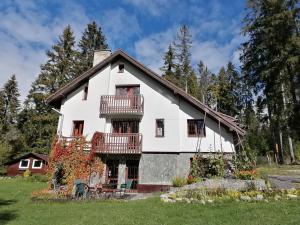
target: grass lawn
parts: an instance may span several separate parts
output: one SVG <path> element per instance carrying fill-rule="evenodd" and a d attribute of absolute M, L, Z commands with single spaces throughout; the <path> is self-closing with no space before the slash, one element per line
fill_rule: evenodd
<path fill-rule="evenodd" d="M 257 171 L 261 174 L 268 175 L 278 175 L 295 176 L 300 176 L 300 165 L 271 165 L 273 166 L 265 165 L 261 165 L 257 167 Z"/>
<path fill-rule="evenodd" d="M 269 224 L 299 224 L 300 220 L 300 200 L 281 201 L 268 203 L 264 202 L 257 203 L 235 202 L 215 203 L 211 205 L 201 205 L 182 203 L 162 203 L 158 197 L 149 199 L 129 202 L 112 201 L 68 202 L 62 203 L 44 202 L 35 203 L 30 201 L 30 194 L 32 190 L 42 188 L 46 185 L 39 183 L 35 183 L 13 180 L 2 180 L 0 183 L 0 224 L 36 225 L 41 225 L 45 224 L 56 225 L 66 224 L 67 225 L 118 224 L 122 225 L 131 224 L 168 224 L 172 225 L 189 224 L 229 224 L 227 225 L 241 224 L 245 225 L 250 224 L 268 225 Z"/>

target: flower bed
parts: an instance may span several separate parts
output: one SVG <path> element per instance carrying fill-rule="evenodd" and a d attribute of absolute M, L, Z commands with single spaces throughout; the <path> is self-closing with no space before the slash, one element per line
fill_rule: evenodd
<path fill-rule="evenodd" d="M 170 192 L 166 194 L 161 195 L 160 197 L 163 202 L 171 202 L 171 203 L 175 202 L 198 203 L 204 204 L 208 203 L 212 203 L 218 201 L 234 200 L 237 201 L 267 201 L 265 202 L 272 201 L 276 201 L 282 199 L 300 199 L 300 190 L 290 189 L 292 190 L 269 190 L 259 191 L 255 190 L 243 191 L 230 190 L 220 189 L 215 189 L 197 188 L 199 189 L 182 190 L 175 192 Z"/>

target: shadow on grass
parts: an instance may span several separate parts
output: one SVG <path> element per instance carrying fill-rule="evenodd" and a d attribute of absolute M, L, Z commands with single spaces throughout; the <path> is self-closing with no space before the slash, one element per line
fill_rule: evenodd
<path fill-rule="evenodd" d="M 6 210 L 2 208 L 2 207 L 10 205 L 15 204 L 17 201 L 13 199 L 9 200 L 0 199 L 0 223 L 1 225 L 4 224 L 8 223 L 8 222 L 17 218 L 17 214 L 15 210 Z"/>

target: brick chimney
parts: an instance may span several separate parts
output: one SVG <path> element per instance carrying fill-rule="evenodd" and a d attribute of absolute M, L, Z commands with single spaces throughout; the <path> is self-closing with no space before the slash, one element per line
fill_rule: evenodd
<path fill-rule="evenodd" d="M 111 55 L 111 50 L 107 50 L 109 49 L 105 50 L 95 50 L 94 53 L 93 63 L 93 67 L 98 64 Z"/>

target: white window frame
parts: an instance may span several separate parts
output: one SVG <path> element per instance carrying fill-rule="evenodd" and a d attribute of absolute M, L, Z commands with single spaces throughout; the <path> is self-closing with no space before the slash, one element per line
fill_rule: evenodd
<path fill-rule="evenodd" d="M 43 165 L 43 160 L 35 159 L 34 158 L 32 165 L 32 169 L 41 169 Z M 35 167 L 34 165 L 36 161 L 41 161 L 41 163 L 40 167 Z"/>
<path fill-rule="evenodd" d="M 19 168 L 22 169 L 28 169 L 30 164 L 30 159 L 21 159 L 19 163 Z M 23 161 L 27 161 L 28 163 L 27 167 L 23 167 L 21 166 L 22 162 Z"/>

